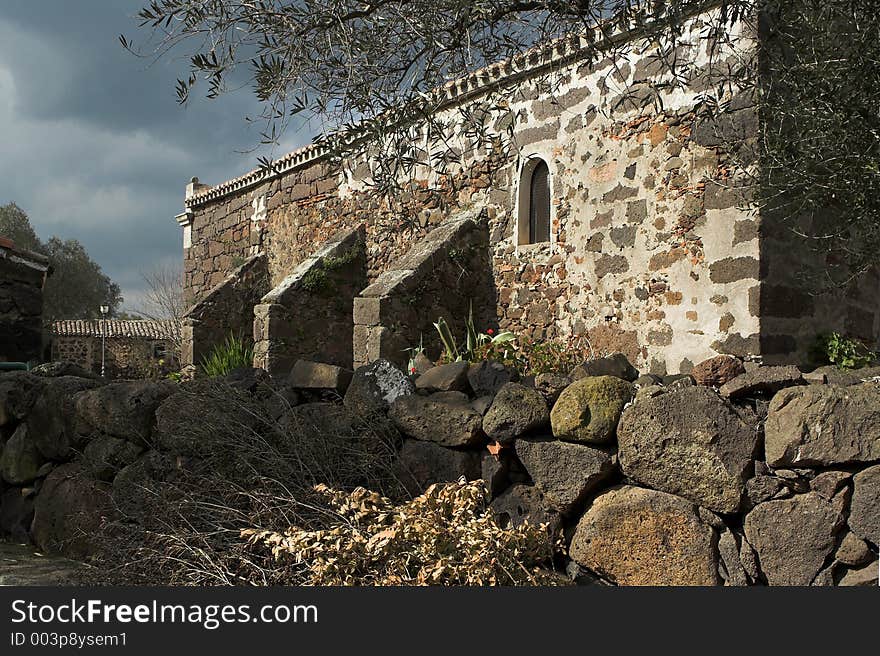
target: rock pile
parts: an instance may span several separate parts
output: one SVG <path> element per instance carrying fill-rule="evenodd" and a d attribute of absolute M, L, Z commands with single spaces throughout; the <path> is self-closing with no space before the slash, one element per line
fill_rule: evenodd
<path fill-rule="evenodd" d="M 567 375 L 547 374 L 523 379 L 498 363 L 428 365 L 410 377 L 382 359 L 353 372 L 319 363 L 298 362 L 288 380 L 275 382 L 260 370 L 242 370 L 229 377 L 228 384 L 255 396 L 267 385 L 274 391 L 266 401 L 277 420 L 310 427 L 312 440 L 357 429 L 356 416 L 376 416 L 399 435 L 399 449 L 391 466 L 406 493 L 416 495 L 435 482 L 483 478 L 491 491 L 493 512 L 501 525 L 534 522 L 566 538 L 570 560 L 566 569 L 578 581 L 633 585 L 856 585 L 876 583 L 880 519 L 880 382 L 851 377 L 803 375 L 796 367 L 746 367 L 737 359 L 722 355 L 698 364 L 688 376 L 641 376 L 620 353 L 583 364 Z M 180 454 L 198 458 L 200 445 L 188 443 L 180 427 L 181 418 L 215 411 L 195 404 L 173 383 L 144 381 L 111 383 L 72 376 L 39 376 L 18 372 L 0 376 L 0 478 L 0 531 L 33 540 L 40 548 L 82 558 L 89 554 L 89 531 L 115 512 L 137 519 L 137 489 L 145 480 L 172 477 Z"/>

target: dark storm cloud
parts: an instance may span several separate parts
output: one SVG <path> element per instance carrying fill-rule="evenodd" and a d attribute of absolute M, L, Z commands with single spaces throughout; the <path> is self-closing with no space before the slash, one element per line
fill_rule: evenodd
<path fill-rule="evenodd" d="M 180 58 L 153 63 L 124 52 L 117 39 L 120 32 L 142 42 L 145 36 L 134 17 L 143 3 L 139 0 L 1 0 L 0 5 L 0 205 L 13 200 L 27 211 L 40 237 L 78 238 L 104 270 L 123 287 L 128 307 L 135 307 L 140 288 L 139 271 L 181 258 L 181 234 L 172 217 L 182 209 L 184 183 L 195 174 L 206 183 L 217 183 L 255 167 L 257 156 L 271 151 L 241 153 L 259 142 L 259 131 L 248 129 L 242 117 L 260 111 L 247 89 L 212 102 L 196 98 L 184 109 L 175 102 L 174 80 L 185 72 L 186 61 Z M 293 133 L 276 156 L 302 141 Z"/>

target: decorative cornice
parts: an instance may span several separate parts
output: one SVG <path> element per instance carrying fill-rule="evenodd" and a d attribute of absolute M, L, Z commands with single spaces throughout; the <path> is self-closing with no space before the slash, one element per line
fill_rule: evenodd
<path fill-rule="evenodd" d="M 638 26 L 634 21 L 627 25 L 612 25 L 610 21 L 603 21 L 587 32 L 565 36 L 535 47 L 509 59 L 491 64 L 443 85 L 435 91 L 429 101 L 435 105 L 435 111 L 443 110 L 483 94 L 491 88 L 537 75 L 551 68 L 568 64 L 592 53 L 632 40 L 666 23 L 667 16 L 660 16 L 646 26 Z M 330 153 L 330 146 L 313 143 L 293 151 L 273 162 L 271 167 L 261 167 L 210 188 L 187 195 L 185 206 L 190 209 L 254 187 L 293 171 L 320 161 Z M 694 6 L 679 15 L 691 18 L 719 6 L 723 0 L 697 0 Z"/>

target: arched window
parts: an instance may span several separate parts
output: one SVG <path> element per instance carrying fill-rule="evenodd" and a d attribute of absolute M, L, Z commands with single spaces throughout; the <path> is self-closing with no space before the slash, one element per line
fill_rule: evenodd
<path fill-rule="evenodd" d="M 546 162 L 537 156 L 528 159 L 524 165 L 521 173 L 518 198 L 519 197 L 517 242 L 519 245 L 550 242 L 551 210 L 549 168 Z"/>
<path fill-rule="evenodd" d="M 531 177 L 530 190 L 529 219 L 529 243 L 550 242 L 550 201 L 549 178 L 549 169 L 546 163 L 542 160 L 535 167 Z"/>

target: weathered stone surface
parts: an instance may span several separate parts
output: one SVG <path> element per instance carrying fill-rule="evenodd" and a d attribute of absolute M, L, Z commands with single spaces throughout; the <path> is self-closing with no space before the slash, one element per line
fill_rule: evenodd
<path fill-rule="evenodd" d="M 136 521 L 142 521 L 146 514 L 150 512 L 149 507 L 145 505 L 158 481 L 173 482 L 176 476 L 177 464 L 174 457 L 152 450 L 142 455 L 138 460 L 120 470 L 114 478 L 111 491 L 113 506 L 124 518 Z"/>
<path fill-rule="evenodd" d="M 551 412 L 551 423 L 554 436 L 567 441 L 602 444 L 613 440 L 618 421 L 625 405 L 632 399 L 632 386 L 618 377 L 612 376 L 585 377 L 574 382 L 561 393 Z"/>
<path fill-rule="evenodd" d="M 562 520 L 560 514 L 550 506 L 545 497 L 537 487 L 518 484 L 510 487 L 491 503 L 490 507 L 495 517 L 496 522 L 503 528 L 510 526 L 516 527 L 526 523 L 536 526 L 544 524 L 551 535 L 558 533 L 562 525 Z"/>
<path fill-rule="evenodd" d="M 719 583 L 715 549 L 716 531 L 701 519 L 695 505 L 680 497 L 657 491 L 624 485 L 600 495 L 579 522 L 571 544 L 570 555 L 578 563 L 621 585 L 715 585 Z"/>
<path fill-rule="evenodd" d="M 757 505 L 745 518 L 744 527 L 746 537 L 757 553 L 761 569 L 770 585 L 810 585 L 835 547 L 836 535 L 843 523 L 843 515 L 831 502 L 812 492 L 786 499 L 770 501 Z"/>
<path fill-rule="evenodd" d="M 563 390 L 572 383 L 570 378 L 556 374 L 548 373 L 542 373 L 535 376 L 535 387 L 544 397 L 547 402 L 551 407 L 556 401 Z"/>
<path fill-rule="evenodd" d="M 866 383 L 850 387 L 828 386 L 809 386 L 783 390 L 772 399 L 765 427 L 767 463 L 779 467 L 791 466 L 800 467 L 826 466 L 848 463 L 870 462 L 880 460 L 880 384 Z"/>
<path fill-rule="evenodd" d="M 682 496 L 714 511 L 728 513 L 739 509 L 759 437 L 755 427 L 746 423 L 737 411 L 710 389 L 703 387 L 673 391 L 632 405 L 623 412 L 618 429 L 619 455 L 621 467 L 627 476 L 653 488 Z"/>
<path fill-rule="evenodd" d="M 339 394 L 344 394 L 353 376 L 353 372 L 347 369 L 330 364 L 320 363 L 303 360 L 297 360 L 288 378 L 288 385 L 297 389 L 323 391 L 333 391 Z"/>
<path fill-rule="evenodd" d="M 39 470 L 45 460 L 36 447 L 26 424 L 21 424 L 4 446 L 0 458 L 0 477 L 5 481 L 13 485 L 23 485 L 31 482 L 36 478 Z"/>
<path fill-rule="evenodd" d="M 255 367 L 242 367 L 231 370 L 223 379 L 225 384 L 232 388 L 251 395 L 268 395 L 271 391 L 271 377 L 264 369 Z"/>
<path fill-rule="evenodd" d="M 471 364 L 467 375 L 470 386 L 475 396 L 494 395 L 504 385 L 509 382 L 517 382 L 520 378 L 516 371 L 496 362 L 484 361 L 479 363 Z"/>
<path fill-rule="evenodd" d="M 47 553 L 60 553 L 72 558 L 87 559 L 94 551 L 94 540 L 103 520 L 113 515 L 113 509 L 108 485 L 90 479 L 80 465 L 71 463 L 56 468 L 47 478 L 36 499 L 34 517 L 31 533 L 35 544 Z"/>
<path fill-rule="evenodd" d="M 484 439 L 482 431 L 482 417 L 471 405 L 467 396 L 459 392 L 439 392 L 426 397 L 414 395 L 400 397 L 391 404 L 389 416 L 400 431 L 407 436 L 420 440 L 434 442 L 447 447 L 480 445 Z"/>
<path fill-rule="evenodd" d="M 366 416 L 387 412 L 392 402 L 401 396 L 415 393 L 415 387 L 410 379 L 400 370 L 387 360 L 381 359 L 360 367 L 355 371 L 344 397 L 344 405 L 357 415 Z"/>
<path fill-rule="evenodd" d="M 409 495 L 416 496 L 422 493 L 433 483 L 455 482 L 462 476 L 467 480 L 475 480 L 480 478 L 481 472 L 480 454 L 476 452 L 450 449 L 431 442 L 425 442 L 417 440 L 405 440 L 394 466 L 394 473 Z"/>
<path fill-rule="evenodd" d="M 867 543 L 863 540 L 851 532 L 847 532 L 840 544 L 835 554 L 835 559 L 847 565 L 858 566 L 867 563 L 872 557 L 872 553 Z"/>
<path fill-rule="evenodd" d="M 5 426 L 15 420 L 24 418 L 36 400 L 43 384 L 42 379 L 29 373 L 21 371 L 0 374 L 0 426 Z"/>
<path fill-rule="evenodd" d="M 430 368 L 417 378 L 415 382 L 416 388 L 429 392 L 446 391 L 458 391 L 467 393 L 470 389 L 468 378 L 468 373 L 470 366 L 469 362 L 460 361 Z"/>
<path fill-rule="evenodd" d="M 874 561 L 860 568 L 851 570 L 845 574 L 838 584 L 840 587 L 863 586 L 878 587 L 878 562 Z"/>
<path fill-rule="evenodd" d="M 80 378 L 84 378 L 100 380 L 100 376 L 89 371 L 74 362 L 57 361 L 42 364 L 32 368 L 29 372 L 33 375 L 49 378 L 70 376 Z"/>
<path fill-rule="evenodd" d="M 763 502 L 775 498 L 788 488 L 785 481 L 775 476 L 761 475 L 757 475 L 747 481 L 746 486 L 746 496 L 749 508 L 753 507 Z"/>
<path fill-rule="evenodd" d="M 546 427 L 549 423 L 549 410 L 543 397 L 536 389 L 527 387 L 517 383 L 508 383 L 500 388 L 483 419 L 483 429 L 490 440 L 501 442 L 510 442 L 517 438 Z"/>
<path fill-rule="evenodd" d="M 579 444 L 574 444 L 553 440 L 536 440 L 520 439 L 515 442 L 516 453 L 525 470 L 553 508 L 565 514 L 575 510 L 586 498 L 612 476 L 616 470 L 616 464 L 611 454 L 606 451 Z"/>
<path fill-rule="evenodd" d="M 850 509 L 849 524 L 851 529 L 857 536 L 867 540 L 875 545 L 880 545 L 880 465 L 875 465 L 860 472 L 853 477 L 853 492 Z"/>
<path fill-rule="evenodd" d="M 805 384 L 802 373 L 796 366 L 761 366 L 746 372 L 729 381 L 720 388 L 721 395 L 728 398 L 736 398 L 758 394 L 771 396 L 782 389 Z"/>
<path fill-rule="evenodd" d="M 852 473 L 841 471 L 828 471 L 817 475 L 810 482 L 810 489 L 826 499 L 832 499 L 841 488 L 852 478 Z"/>
<path fill-rule="evenodd" d="M 726 355 L 719 355 L 708 359 L 694 366 L 691 372 L 691 374 L 698 385 L 716 387 L 720 387 L 745 372 L 742 362 L 737 358 Z"/>
<path fill-rule="evenodd" d="M 141 443 L 148 443 L 155 423 L 155 413 L 160 404 L 178 388 L 173 382 L 127 381 L 113 383 L 83 392 L 76 397 L 77 420 L 95 431 Z"/>
<path fill-rule="evenodd" d="M 720 558 L 719 563 L 719 575 L 724 581 L 726 586 L 745 586 L 749 584 L 749 579 L 740 559 L 740 549 L 736 537 L 728 528 L 721 531 L 718 546 L 718 550 Z"/>
<path fill-rule="evenodd" d="M 501 453 L 494 455 L 488 452 L 484 452 L 481 459 L 481 477 L 488 489 L 492 498 L 497 497 L 508 485 L 508 476 L 509 458 L 501 456 L 508 449 L 503 449 Z"/>
<path fill-rule="evenodd" d="M 880 376 L 880 366 L 868 367 L 852 370 L 847 370 L 841 369 L 835 365 L 828 365 L 817 368 L 810 374 L 817 378 L 824 377 L 826 383 L 832 385 L 845 386 L 856 385 L 875 377 Z"/>
<path fill-rule="evenodd" d="M 34 507 L 34 495 L 25 493 L 22 488 L 12 488 L 7 490 L 0 495 L 0 536 L 4 536 L 20 543 L 26 543 L 30 541 L 29 532 L 33 517 Z"/>
<path fill-rule="evenodd" d="M 123 468 L 133 463 L 144 451 L 143 447 L 128 441 L 108 436 L 100 436 L 88 442 L 83 454 L 83 464 L 95 479 L 107 481 L 112 481 L 113 477 Z"/>
<path fill-rule="evenodd" d="M 65 460 L 71 455 L 70 447 L 75 444 L 77 440 L 75 431 L 76 395 L 80 392 L 97 387 L 101 384 L 96 380 L 69 376 L 61 376 L 48 379 L 31 409 L 26 420 L 33 440 L 36 447 L 44 457 L 53 460 Z"/>
<path fill-rule="evenodd" d="M 614 376 L 630 382 L 635 381 L 639 376 L 639 372 L 632 365 L 623 353 L 618 352 L 607 356 L 587 361 L 573 369 L 569 376 L 574 380 L 578 380 L 585 377 L 608 376 Z"/>

